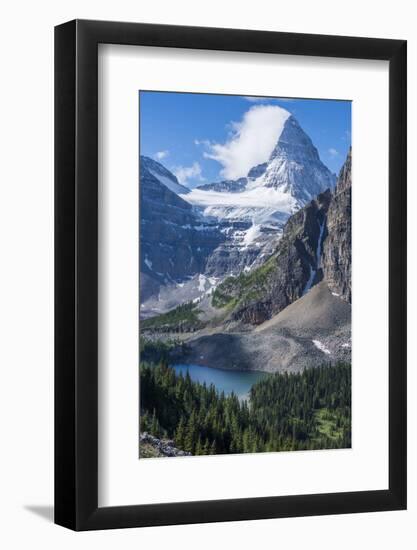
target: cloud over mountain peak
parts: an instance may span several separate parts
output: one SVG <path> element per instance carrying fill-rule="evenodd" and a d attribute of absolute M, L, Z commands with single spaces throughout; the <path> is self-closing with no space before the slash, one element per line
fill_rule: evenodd
<path fill-rule="evenodd" d="M 227 178 L 234 179 L 245 176 L 252 167 L 267 161 L 281 134 L 286 120 L 290 117 L 290 113 L 277 105 L 255 105 L 245 112 L 241 121 L 233 123 L 233 128 L 229 139 L 224 143 L 211 143 L 203 156 L 218 161 L 222 166 L 221 175 Z"/>

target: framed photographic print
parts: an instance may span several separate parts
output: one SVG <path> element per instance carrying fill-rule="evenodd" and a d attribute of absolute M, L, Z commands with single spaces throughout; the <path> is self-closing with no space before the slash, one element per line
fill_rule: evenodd
<path fill-rule="evenodd" d="M 83 530 L 392 510 L 406 508 L 406 41 L 77 20 L 55 27 L 56 356 L 55 369 L 55 522 L 70 529 Z"/>

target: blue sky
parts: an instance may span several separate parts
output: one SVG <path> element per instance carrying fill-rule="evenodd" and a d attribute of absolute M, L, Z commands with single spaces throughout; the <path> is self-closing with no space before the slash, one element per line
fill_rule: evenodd
<path fill-rule="evenodd" d="M 338 173 L 344 161 L 351 142 L 351 101 L 269 98 L 253 98 L 242 96 L 140 91 L 140 153 L 156 159 L 176 174 L 180 182 L 191 187 L 223 179 L 239 177 L 246 174 L 248 166 L 266 160 L 283 120 L 288 116 L 285 111 L 293 114 L 318 149 L 321 159 L 333 172 Z"/>

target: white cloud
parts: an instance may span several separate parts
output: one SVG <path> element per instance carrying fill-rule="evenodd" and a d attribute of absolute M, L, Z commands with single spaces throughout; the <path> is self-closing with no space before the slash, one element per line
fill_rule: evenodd
<path fill-rule="evenodd" d="M 204 152 L 205 157 L 218 161 L 223 167 L 220 174 L 226 178 L 236 179 L 247 175 L 248 171 L 254 166 L 267 161 L 282 132 L 283 127 L 290 113 L 277 105 L 253 105 L 244 115 L 240 122 L 233 122 L 231 136 L 224 144 L 213 143 L 208 146 L 208 151 Z"/>
<path fill-rule="evenodd" d="M 339 156 L 339 152 L 337 150 L 333 148 L 329 148 L 328 151 L 328 152 L 331 157 L 335 157 Z"/>
<path fill-rule="evenodd" d="M 202 175 L 202 170 L 200 165 L 198 162 L 194 162 L 191 166 L 187 167 L 179 166 L 173 168 L 172 170 L 175 175 L 180 183 L 187 186 L 190 182 L 189 180 L 194 180 L 203 181 L 206 179 Z"/>
<path fill-rule="evenodd" d="M 164 151 L 159 151 L 154 154 L 156 155 L 154 155 L 157 160 L 162 160 L 168 156 L 169 155 L 169 151 L 167 150 L 162 150 Z"/>

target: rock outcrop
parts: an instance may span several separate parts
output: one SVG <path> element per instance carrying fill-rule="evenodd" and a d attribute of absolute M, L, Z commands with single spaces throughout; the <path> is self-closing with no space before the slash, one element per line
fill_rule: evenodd
<path fill-rule="evenodd" d="M 271 372 L 301 372 L 304 368 L 318 366 L 328 362 L 336 363 L 338 361 L 351 362 L 351 305 L 330 291 L 324 280 L 303 296 L 267 321 L 249 330 L 211 331 L 192 337 L 187 343 L 187 353 L 177 357 L 173 354 L 172 360 L 188 364 L 196 364 L 231 370 L 257 370 Z"/>
<path fill-rule="evenodd" d="M 148 445 L 152 447 L 154 451 L 153 456 L 168 457 L 172 457 L 191 456 L 191 453 L 176 448 L 173 440 L 166 440 L 160 439 L 146 432 L 140 434 L 140 454 L 142 458 L 144 453 L 141 452 L 141 446 L 145 446 Z"/>
<path fill-rule="evenodd" d="M 350 151 L 342 169 L 334 192 L 329 189 L 290 217 L 284 227 L 283 234 L 273 254 L 264 264 L 248 273 L 242 273 L 237 277 L 230 277 L 220 284 L 213 295 L 213 303 L 219 307 L 230 306 L 229 321 L 253 325 L 257 325 L 271 318 L 303 295 L 324 278 L 332 292 L 349 302 L 351 301 L 351 153 Z"/>
<path fill-rule="evenodd" d="M 140 159 L 140 166 L 141 170 L 145 171 L 153 176 L 157 179 L 166 187 L 171 191 L 177 194 L 181 195 L 185 195 L 190 193 L 190 189 L 179 183 L 177 177 L 170 171 L 160 163 L 149 157 L 141 156 Z"/>
<path fill-rule="evenodd" d="M 331 200 L 331 193 L 328 189 L 305 207 L 289 218 L 284 228 L 283 234 L 277 245 L 275 253 L 262 265 L 247 274 L 243 273 L 237 277 L 226 279 L 216 290 L 213 297 L 214 301 L 218 300 L 219 306 L 233 304 L 233 308 L 229 316 L 229 321 L 238 321 L 253 325 L 257 325 L 269 319 L 306 293 L 311 287 L 322 279 L 321 260 L 321 254 L 322 244 L 325 237 L 325 224 L 327 211 Z"/>
<path fill-rule="evenodd" d="M 209 191 L 224 192 L 237 193 L 242 191 L 245 189 L 247 182 L 247 178 L 241 178 L 236 180 L 224 180 L 219 182 L 215 182 L 198 186 L 198 190 Z"/>
<path fill-rule="evenodd" d="M 351 244 L 351 170 L 352 158 L 350 149 L 346 160 L 340 172 L 337 184 L 328 210 L 327 219 L 327 228 L 328 234 L 323 245 L 323 274 L 331 290 L 350 303 L 351 303 L 351 267 L 352 263 Z"/>

